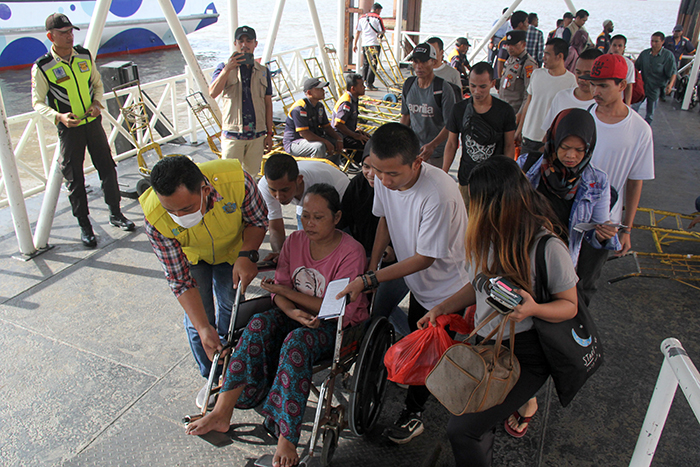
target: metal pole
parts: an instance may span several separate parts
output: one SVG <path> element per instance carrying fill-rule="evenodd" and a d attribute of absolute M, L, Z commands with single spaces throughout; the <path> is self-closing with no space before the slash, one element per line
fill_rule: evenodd
<path fill-rule="evenodd" d="M 0 167 L 4 180 L 9 205 L 10 205 L 13 222 L 20 252 L 24 255 L 33 255 L 36 251 L 31 235 L 31 229 L 24 200 L 22 189 L 11 140 L 2 93 L 0 91 L 0 119 L 2 123 L 2 127 L 0 130 Z"/>
<path fill-rule="evenodd" d="M 94 59 L 97 55 L 104 27 L 112 0 L 96 0 L 96 4 L 87 32 L 86 38 L 83 46 L 88 49 Z"/>
<path fill-rule="evenodd" d="M 336 54 L 344 71 L 347 63 L 347 52 L 344 47 L 345 41 L 345 30 L 346 26 L 345 22 L 346 18 L 345 9 L 345 0 L 337 0 L 338 13 L 337 24 L 338 29 L 337 33 Z"/>
<path fill-rule="evenodd" d="M 209 86 L 196 58 L 180 21 L 170 0 L 158 0 L 169 27 L 192 74 L 195 83 L 204 96 L 207 102 L 220 119 L 221 117 L 221 112 L 215 100 L 211 98 L 208 89 Z"/>
<path fill-rule="evenodd" d="M 395 19 L 394 34 L 393 41 L 394 39 L 394 55 L 397 61 L 401 62 L 403 55 L 401 48 L 402 40 L 401 40 L 403 28 L 403 10 L 404 0 L 398 0 L 396 3 Z"/>
<path fill-rule="evenodd" d="M 646 467 L 650 466 L 673 401 L 676 390 L 679 384 L 696 417 L 700 423 L 700 374 L 680 342 L 674 338 L 668 338 L 661 343 L 661 350 L 664 355 L 664 359 L 639 437 L 630 463 L 630 467 Z"/>
<path fill-rule="evenodd" d="M 683 102 L 681 108 L 683 110 L 689 110 L 689 107 L 692 96 L 694 86 L 696 85 L 700 63 L 700 59 L 698 59 L 699 54 L 696 54 L 693 60 L 693 64 L 690 72 L 688 84 L 685 91 Z"/>
<path fill-rule="evenodd" d="M 512 13 L 518 6 L 523 0 L 515 0 L 511 6 L 507 9 L 485 37 L 484 37 L 474 49 L 469 57 L 470 64 L 484 47 L 491 39 L 498 30 L 507 20 Z"/>
<path fill-rule="evenodd" d="M 285 0 L 277 0 L 273 16 L 272 17 L 263 55 L 262 61 L 263 65 L 270 61 L 276 40 L 281 18 L 285 4 Z"/>
<path fill-rule="evenodd" d="M 229 0 L 229 30 L 230 52 L 232 55 L 235 51 L 235 31 L 238 27 L 238 0 Z"/>
<path fill-rule="evenodd" d="M 636 467 L 649 466 L 652 460 L 675 394 L 678 385 L 668 361 L 664 359 L 648 408 L 639 437 L 630 462 L 630 467 Z"/>
<path fill-rule="evenodd" d="M 314 0 L 307 0 L 307 2 L 311 18 L 323 65 L 324 71 L 326 77 L 332 77 L 332 70 L 328 56 L 325 49 L 325 42 L 319 19 L 318 14 Z M 328 79 L 330 84 L 331 90 L 333 91 L 333 95 L 337 96 L 338 92 L 335 80 L 331 79 Z"/>
<path fill-rule="evenodd" d="M 577 11 L 571 0 L 564 0 L 571 13 L 575 15 Z"/>
<path fill-rule="evenodd" d="M 56 147 L 50 168 L 45 191 L 34 235 L 34 245 L 39 249 L 43 249 L 47 247 L 50 234 L 63 178 L 59 163 L 60 151 L 60 141 Z"/>

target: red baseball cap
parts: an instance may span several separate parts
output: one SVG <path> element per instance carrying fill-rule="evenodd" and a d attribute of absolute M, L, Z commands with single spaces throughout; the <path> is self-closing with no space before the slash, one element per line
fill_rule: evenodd
<path fill-rule="evenodd" d="M 628 71 L 628 66 L 625 58 L 620 55 L 612 54 L 608 53 L 600 56 L 595 61 L 591 69 L 590 73 L 580 76 L 580 79 L 589 80 L 625 79 L 626 79 Z"/>

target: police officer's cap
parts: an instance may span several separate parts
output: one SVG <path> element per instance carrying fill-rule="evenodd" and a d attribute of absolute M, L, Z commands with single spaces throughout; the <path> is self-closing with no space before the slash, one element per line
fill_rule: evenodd
<path fill-rule="evenodd" d="M 507 33 L 505 40 L 505 45 L 514 45 L 522 41 L 526 41 L 526 31 L 516 30 L 512 30 Z"/>
<path fill-rule="evenodd" d="M 79 30 L 79 28 L 74 26 L 65 14 L 59 13 L 55 13 L 50 15 L 46 20 L 45 25 L 46 31 L 49 31 L 53 29 L 62 29 L 67 27 L 71 27 L 74 29 Z"/>

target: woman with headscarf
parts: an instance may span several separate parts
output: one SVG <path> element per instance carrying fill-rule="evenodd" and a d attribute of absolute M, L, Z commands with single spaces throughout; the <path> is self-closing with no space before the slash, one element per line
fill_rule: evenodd
<path fill-rule="evenodd" d="M 596 140 L 596 129 L 594 120 L 591 114 L 584 110 L 575 108 L 562 110 L 554 120 L 545 137 L 544 153 L 540 155 L 535 153 L 521 156 L 517 162 L 524 170 L 533 187 L 549 201 L 557 218 L 551 220 L 562 227 L 561 237 L 568 241 L 573 264 L 577 266 L 583 238 L 593 247 L 613 250 L 621 248 L 617 235 L 617 229 L 609 225 L 611 198 L 610 184 L 605 173 L 590 163 Z M 595 224 L 595 229 L 581 232 L 574 228 L 580 223 Z"/>
<path fill-rule="evenodd" d="M 517 161 L 535 190 L 547 199 L 556 218 L 551 220 L 560 236 L 568 245 L 573 264 L 577 267 L 583 239 L 593 247 L 614 250 L 621 248 L 616 228 L 609 225 L 611 200 L 610 184 L 605 173 L 590 164 L 596 141 L 595 121 L 589 112 L 576 108 L 562 110 L 555 118 L 545 137 L 544 153 L 523 154 Z M 506 420 L 505 429 L 510 435 L 518 438 L 524 436 L 529 422 L 537 410 L 537 400 L 533 398 Z M 575 227 L 582 223 L 595 225 L 594 229 L 579 232 Z M 592 274 L 592 270 L 577 270 L 578 278 L 583 281 L 586 274 Z"/>
<path fill-rule="evenodd" d="M 586 49 L 589 37 L 589 35 L 584 29 L 579 29 L 572 37 L 567 57 L 565 62 L 565 66 L 568 71 L 575 74 L 576 63 L 581 53 Z"/>

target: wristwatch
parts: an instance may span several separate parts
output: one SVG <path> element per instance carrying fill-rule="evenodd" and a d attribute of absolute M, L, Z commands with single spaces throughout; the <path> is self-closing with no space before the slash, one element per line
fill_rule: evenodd
<path fill-rule="evenodd" d="M 238 257 L 246 257 L 251 261 L 254 263 L 257 263 L 259 259 L 259 254 L 257 250 L 249 250 L 247 251 L 240 251 L 238 255 Z"/>

